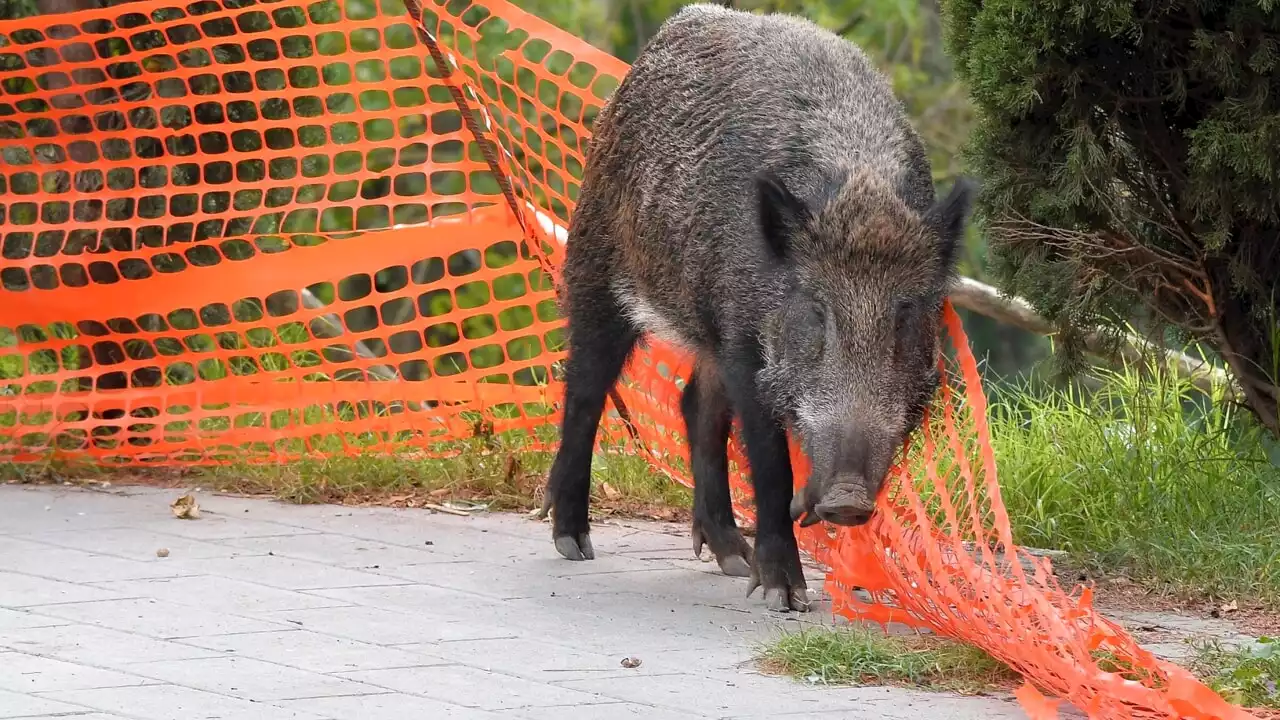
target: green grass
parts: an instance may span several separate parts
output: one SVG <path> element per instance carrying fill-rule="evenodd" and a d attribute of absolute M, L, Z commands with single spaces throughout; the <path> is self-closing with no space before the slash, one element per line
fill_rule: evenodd
<path fill-rule="evenodd" d="M 915 636 L 888 636 L 872 629 L 812 629 L 784 636 L 761 649 L 757 657 L 766 671 L 789 675 L 806 682 L 839 685 L 894 685 L 971 694 L 1010 689 L 1021 681 L 1016 673 L 978 648 L 935 637 Z M 1242 707 L 1280 709 L 1280 640 L 1264 637 L 1249 646 L 1228 645 L 1217 641 L 1202 641 L 1187 667 L 1227 700 Z M 1125 666 L 1100 655 L 1099 662 L 1104 670 L 1124 673 Z M 1126 672 L 1126 678 L 1141 679 Z"/>
<path fill-rule="evenodd" d="M 1199 644 L 1190 668 L 1201 676 L 1210 687 L 1231 702 L 1244 707 L 1280 709 L 1280 640 L 1264 636 L 1251 646 L 1233 646 L 1215 642 Z"/>
<path fill-rule="evenodd" d="M 459 453 L 455 457 L 436 459 L 408 459 L 391 455 L 365 455 L 304 460 L 281 465 L 244 465 L 204 468 L 196 471 L 195 478 L 219 489 L 271 494 L 294 503 L 347 502 L 354 498 L 372 501 L 398 495 L 419 496 L 426 495 L 440 500 L 463 499 L 483 501 L 495 510 L 524 510 L 537 506 L 554 456 L 548 452 L 487 446 L 479 441 L 455 442 Z M 690 508 L 692 495 L 687 488 L 652 470 L 642 457 L 611 453 L 598 453 L 593 460 L 593 493 L 597 501 L 616 505 Z"/>
<path fill-rule="evenodd" d="M 793 676 L 805 682 L 845 685 L 894 685 L 973 694 L 1009 688 L 1018 681 L 1018 675 L 977 647 L 928 636 L 889 636 L 874 630 L 860 628 L 808 630 L 786 635 L 762 649 L 758 657 L 765 670 Z"/>
<path fill-rule="evenodd" d="M 553 456 L 550 452 L 530 449 L 507 437 L 456 441 L 438 449 L 457 453 L 449 458 L 417 458 L 377 453 L 307 459 L 286 463 L 256 464 L 242 463 L 177 470 L 172 468 L 142 469 L 134 467 L 115 469 L 57 464 L 17 465 L 0 463 L 0 481 L 35 481 L 62 480 L 138 482 L 203 487 L 230 492 L 270 495 L 296 504 L 394 501 L 413 503 L 467 500 L 483 502 L 492 510 L 526 510 L 539 506 Z M 661 514 L 691 508 L 691 491 L 652 469 L 642 456 L 606 451 L 597 453 L 593 462 L 593 494 L 597 510 Z"/>
<path fill-rule="evenodd" d="M 1102 389 L 1092 393 L 1070 390 L 1032 392 L 1023 387 L 993 394 L 989 419 L 1003 495 L 1019 544 L 1068 551 L 1074 560 L 1107 573 L 1119 573 L 1179 594 L 1239 597 L 1271 602 L 1280 601 L 1280 470 L 1274 462 L 1276 446 L 1245 412 L 1218 397 L 1212 404 L 1186 380 L 1133 367 L 1113 372 L 1101 371 Z"/>

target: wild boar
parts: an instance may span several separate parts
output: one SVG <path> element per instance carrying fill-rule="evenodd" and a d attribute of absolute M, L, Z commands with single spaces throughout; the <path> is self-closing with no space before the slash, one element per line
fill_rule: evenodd
<path fill-rule="evenodd" d="M 748 597 L 761 584 L 770 610 L 808 610 L 809 600 L 792 522 L 854 526 L 868 521 L 892 460 L 905 439 L 918 425 L 938 386 L 938 321 L 976 189 L 963 178 L 937 201 L 925 149 L 886 80 L 858 47 L 803 19 L 781 15 L 761 16 L 701 3 L 686 7 L 667 21 L 650 41 L 597 120 L 564 258 L 562 292 L 568 335 L 562 441 L 547 483 L 556 549 L 570 560 L 593 559 L 588 518 L 592 450 L 605 402 L 635 344 L 647 333 L 696 354 L 696 366 L 682 399 L 695 490 L 692 534 L 695 554 L 708 544 L 724 573 L 751 577 Z M 739 418 L 757 504 L 757 536 L 754 553 L 736 525 L 731 507 L 726 447 L 734 416 Z M 794 430 L 813 467 L 807 487 L 794 498 L 787 429 Z"/>

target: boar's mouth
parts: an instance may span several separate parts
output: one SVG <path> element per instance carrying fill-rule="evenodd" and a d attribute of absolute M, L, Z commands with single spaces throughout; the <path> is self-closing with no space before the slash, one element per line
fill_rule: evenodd
<path fill-rule="evenodd" d="M 869 495 L 866 486 L 861 483 L 837 483 L 827 487 L 823 493 L 821 499 L 810 507 L 808 499 L 808 492 L 797 493 L 793 498 L 790 510 L 793 521 L 799 521 L 801 527 L 808 527 L 822 521 L 838 526 L 855 527 L 867 523 L 874 513 L 875 498 Z"/>

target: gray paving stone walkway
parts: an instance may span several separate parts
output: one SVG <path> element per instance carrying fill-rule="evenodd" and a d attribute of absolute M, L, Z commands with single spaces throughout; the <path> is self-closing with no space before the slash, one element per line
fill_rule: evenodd
<path fill-rule="evenodd" d="M 817 718 L 947 720 L 1022 718 L 1021 710 L 1007 699 L 954 697 L 893 689 L 816 687 L 758 673 L 751 659 L 754 644 L 800 626 L 764 612 L 758 599 L 744 600 L 745 581 L 723 577 L 691 557 L 687 528 L 653 523 L 597 523 L 593 536 L 599 560 L 572 564 L 554 554 L 546 526 L 518 516 L 455 517 L 423 511 L 287 505 L 261 500 L 198 494 L 203 513 L 199 520 L 177 520 L 167 509 L 176 492 L 138 488 L 88 490 L 66 487 L 0 486 L 0 718 L 91 720 L 574 720 L 736 718 Z M 641 659 L 639 668 L 622 667 L 627 657 Z"/>

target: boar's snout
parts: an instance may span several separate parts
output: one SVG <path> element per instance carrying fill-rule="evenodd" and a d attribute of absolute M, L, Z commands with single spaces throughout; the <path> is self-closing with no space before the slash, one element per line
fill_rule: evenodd
<path fill-rule="evenodd" d="M 793 520 L 799 521 L 804 528 L 821 521 L 825 521 L 834 525 L 854 527 L 864 524 L 870 520 L 875 506 L 875 497 L 869 494 L 867 486 L 862 478 L 842 478 L 837 478 L 822 491 L 819 497 L 812 499 L 808 490 L 794 495 L 791 507 L 791 513 Z"/>
<path fill-rule="evenodd" d="M 872 518 L 879 493 L 887 475 L 895 441 L 890 433 L 855 423 L 831 433 L 811 434 L 810 457 L 814 462 L 813 473 L 804 489 L 795 495 L 790 508 L 792 519 L 805 527 L 824 521 L 834 525 L 852 527 L 865 524 Z"/>

